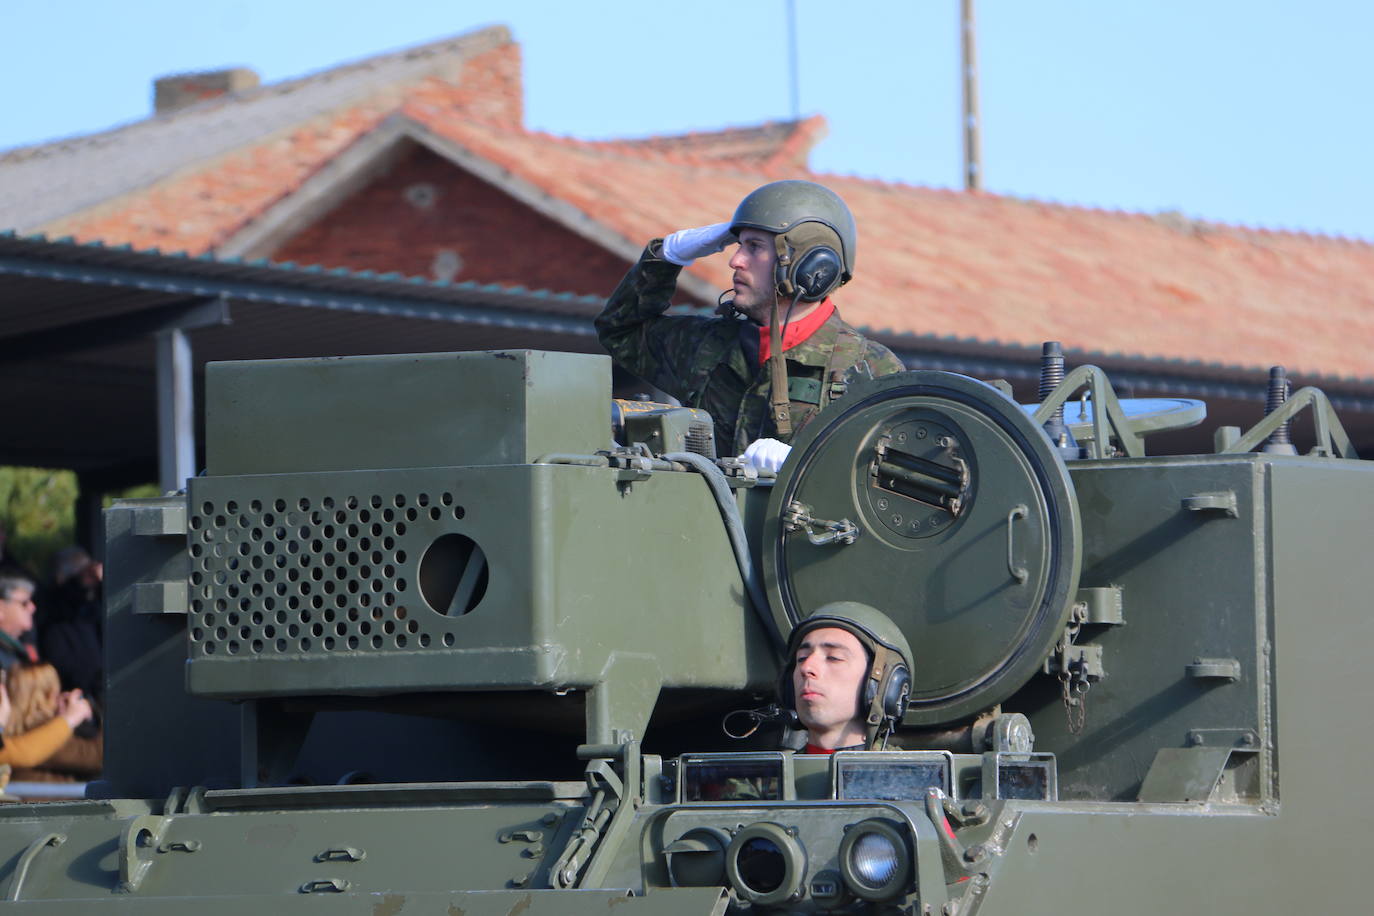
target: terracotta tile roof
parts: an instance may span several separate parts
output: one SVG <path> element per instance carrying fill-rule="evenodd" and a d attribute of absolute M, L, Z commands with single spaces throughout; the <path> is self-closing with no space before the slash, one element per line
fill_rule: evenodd
<path fill-rule="evenodd" d="M 805 170 L 810 149 L 824 137 L 826 130 L 825 120 L 818 115 L 799 121 L 776 121 L 750 127 L 729 128 L 724 130 L 611 141 L 606 142 L 606 147 L 627 150 L 641 149 L 655 154 L 681 157 L 704 163 L 726 161 L 768 172 L 780 169 L 790 171 Z"/>
<path fill-rule="evenodd" d="M 579 217 L 579 230 L 628 256 L 653 235 L 726 218 L 740 198 L 763 181 L 784 177 L 811 177 L 833 187 L 852 206 L 861 232 L 856 279 L 835 297 L 847 319 L 900 342 L 903 335 L 1025 346 L 1056 338 L 1072 348 L 1138 357 L 1254 367 L 1283 363 L 1292 371 L 1374 379 L 1374 359 L 1365 352 L 1374 335 L 1374 244 L 1193 222 L 1180 218 L 1095 210 L 986 194 L 947 191 L 809 173 L 804 155 L 825 125 L 819 117 L 792 124 L 626 141 L 582 141 L 526 131 L 510 113 L 520 86 L 518 46 L 493 38 L 490 45 L 449 58 L 444 73 L 429 72 L 333 107 L 304 108 L 297 119 L 208 157 L 196 156 L 157 179 L 41 225 L 49 233 L 199 253 L 215 249 L 278 204 L 379 125 L 400 123 L 484 165 L 486 178 L 544 197 Z M 730 283 L 724 257 L 693 267 L 701 297 Z M 0 188 L 8 168 L 31 153 L 23 150 L 0 159 Z"/>
<path fill-rule="evenodd" d="M 1374 246 L 1363 242 L 1239 228 L 1037 202 L 993 195 L 927 189 L 839 176 L 792 173 L 824 182 L 847 200 L 861 229 L 855 281 L 835 296 L 848 319 L 876 331 L 1030 345 L 1056 338 L 1070 347 L 1119 354 L 1254 366 L 1285 363 L 1291 370 L 1374 378 L 1374 358 L 1350 341 L 1374 341 Z M 411 105 L 406 114 L 600 220 L 618 236 L 641 241 L 679 227 L 726 219 L 739 199 L 766 177 L 749 170 L 651 159 L 597 145 L 477 125 Z M 692 270 L 717 289 L 730 283 L 724 257 Z"/>
<path fill-rule="evenodd" d="M 393 108 L 407 85 L 431 76 L 452 76 L 465 61 L 495 49 L 515 47 L 505 26 L 492 28 L 328 69 L 323 72 L 219 98 L 103 132 L 0 152 L 0 228 L 25 230 L 45 227 L 55 220 L 166 179 L 171 174 L 278 135 L 288 137 L 319 116 L 365 99 L 380 99 L 390 94 Z M 518 53 L 514 92 L 485 94 L 486 102 L 515 107 L 504 113 L 513 124 L 521 121 Z"/>

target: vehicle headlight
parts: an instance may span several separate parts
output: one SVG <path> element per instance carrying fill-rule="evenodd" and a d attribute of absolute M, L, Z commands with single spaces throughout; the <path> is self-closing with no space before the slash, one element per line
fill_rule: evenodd
<path fill-rule="evenodd" d="M 688 831 L 680 838 L 667 846 L 664 851 L 671 883 L 675 887 L 719 886 L 725 879 L 724 862 L 730 837 L 715 827 L 696 827 Z"/>
<path fill-rule="evenodd" d="M 850 851 L 850 860 L 852 871 L 856 878 L 867 886 L 878 888 L 886 886 L 895 874 L 898 868 L 899 850 L 890 838 L 878 833 L 865 833 L 854 844 Z"/>
<path fill-rule="evenodd" d="M 784 828 L 775 823 L 761 822 L 742 829 L 734 836 L 726 853 L 726 871 L 732 886 L 742 900 L 766 906 L 778 905 L 800 894 L 806 873 L 806 854 L 800 843 Z"/>
<path fill-rule="evenodd" d="M 903 832 L 890 822 L 882 819 L 868 819 L 854 826 L 847 832 L 840 846 L 839 857 L 842 875 L 851 892 L 861 899 L 872 901 L 890 900 L 903 892 L 910 883 L 912 852 Z"/>

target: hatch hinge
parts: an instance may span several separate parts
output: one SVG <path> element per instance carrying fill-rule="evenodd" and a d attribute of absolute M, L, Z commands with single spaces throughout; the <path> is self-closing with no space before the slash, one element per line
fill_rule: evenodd
<path fill-rule="evenodd" d="M 883 435 L 876 443 L 869 473 L 878 487 L 947 511 L 951 517 L 957 518 L 966 507 L 971 485 L 971 473 L 968 463 L 957 454 L 959 444 L 950 436 L 942 436 L 936 443 L 948 464 L 930 460 L 894 447 L 891 435 Z"/>
<path fill-rule="evenodd" d="M 1074 608 L 1084 625 L 1124 625 L 1124 604 L 1121 586 L 1108 586 L 1106 587 L 1083 587 L 1078 590 Z"/>
<path fill-rule="evenodd" d="M 1071 734 L 1080 734 L 1085 727 L 1087 694 L 1092 685 L 1106 676 L 1103 648 L 1097 645 L 1077 643 L 1085 625 L 1120 625 L 1124 623 L 1122 589 L 1118 586 L 1079 589 L 1063 633 L 1043 665 L 1043 672 L 1058 678 L 1061 684 L 1061 693 Z"/>
<path fill-rule="evenodd" d="M 590 800 L 584 812 L 583 821 L 551 869 L 550 883 L 554 888 L 595 887 L 602 880 L 620 843 L 626 835 L 642 800 L 641 761 L 638 742 L 629 737 L 627 733 L 617 730 L 614 743 L 606 745 L 590 744 L 578 746 L 578 757 L 590 761 L 585 774 Z"/>

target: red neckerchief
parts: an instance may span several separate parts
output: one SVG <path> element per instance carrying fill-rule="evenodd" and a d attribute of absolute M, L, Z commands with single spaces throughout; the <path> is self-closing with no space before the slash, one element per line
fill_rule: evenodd
<path fill-rule="evenodd" d="M 807 754 L 831 755 L 838 751 L 864 750 L 865 744 L 858 744 L 845 747 L 835 748 L 824 748 L 813 744 L 808 741 L 802 753 Z"/>
<path fill-rule="evenodd" d="M 835 308 L 828 296 L 815 310 L 800 320 L 787 323 L 783 329 L 782 344 L 784 352 L 803 342 L 818 330 L 834 313 Z M 759 355 L 760 365 L 766 364 L 770 356 L 770 327 L 759 327 L 760 345 Z M 780 302 L 779 312 L 785 321 L 786 311 Z"/>

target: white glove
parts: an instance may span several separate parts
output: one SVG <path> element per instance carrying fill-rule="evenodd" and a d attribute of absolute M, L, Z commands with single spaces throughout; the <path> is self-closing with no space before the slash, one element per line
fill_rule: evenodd
<path fill-rule="evenodd" d="M 791 446 L 772 438 L 765 438 L 753 441 L 746 449 L 741 457 L 744 461 L 759 470 L 766 470 L 777 472 L 790 454 Z"/>
<path fill-rule="evenodd" d="M 712 225 L 676 231 L 665 238 L 662 245 L 663 259 L 680 266 L 686 266 L 696 259 L 720 252 L 735 239 L 728 223 L 719 223 Z"/>

